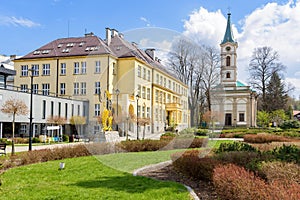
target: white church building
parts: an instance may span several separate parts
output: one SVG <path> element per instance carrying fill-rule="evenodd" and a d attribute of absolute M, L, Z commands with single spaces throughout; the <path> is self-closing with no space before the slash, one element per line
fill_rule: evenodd
<path fill-rule="evenodd" d="M 227 25 L 225 34 L 223 39 L 220 45 L 221 51 L 221 67 L 220 74 L 221 78 L 220 83 L 217 87 L 213 89 L 212 94 L 212 116 L 215 118 L 214 121 L 223 126 L 228 127 L 233 126 L 254 127 L 256 126 L 257 104 L 257 95 L 255 91 L 251 90 L 250 86 L 248 86 L 237 80 L 237 53 L 238 43 L 234 39 L 232 32 L 231 26 L 230 13 L 228 13 Z"/>

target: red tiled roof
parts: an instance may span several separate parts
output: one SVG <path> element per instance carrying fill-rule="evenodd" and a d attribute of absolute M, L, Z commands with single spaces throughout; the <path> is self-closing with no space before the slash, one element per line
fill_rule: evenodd
<path fill-rule="evenodd" d="M 56 57 L 79 56 L 95 55 L 108 54 L 112 54 L 112 53 L 103 40 L 96 36 L 90 35 L 89 36 L 72 38 L 64 38 L 55 40 L 26 55 L 20 59 L 46 58 Z"/>

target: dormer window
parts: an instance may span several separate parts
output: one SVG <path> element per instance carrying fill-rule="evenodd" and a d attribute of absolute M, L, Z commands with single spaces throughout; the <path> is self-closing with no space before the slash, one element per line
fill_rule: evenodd
<path fill-rule="evenodd" d="M 230 66 L 231 59 L 230 56 L 227 56 L 226 59 L 226 66 Z"/>

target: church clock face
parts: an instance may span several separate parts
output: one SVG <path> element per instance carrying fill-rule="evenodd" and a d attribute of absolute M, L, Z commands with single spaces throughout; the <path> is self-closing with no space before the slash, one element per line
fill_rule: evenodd
<path fill-rule="evenodd" d="M 227 46 L 226 49 L 226 51 L 230 51 L 231 49 L 231 47 Z"/>

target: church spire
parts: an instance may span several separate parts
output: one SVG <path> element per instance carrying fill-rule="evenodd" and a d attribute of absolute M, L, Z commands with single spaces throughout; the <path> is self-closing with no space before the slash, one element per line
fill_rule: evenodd
<path fill-rule="evenodd" d="M 234 43 L 235 42 L 234 39 L 231 27 L 231 22 L 230 18 L 231 14 L 230 12 L 228 13 L 227 24 L 226 30 L 222 43 L 220 44 L 226 44 L 224 43 L 229 42 Z"/>

